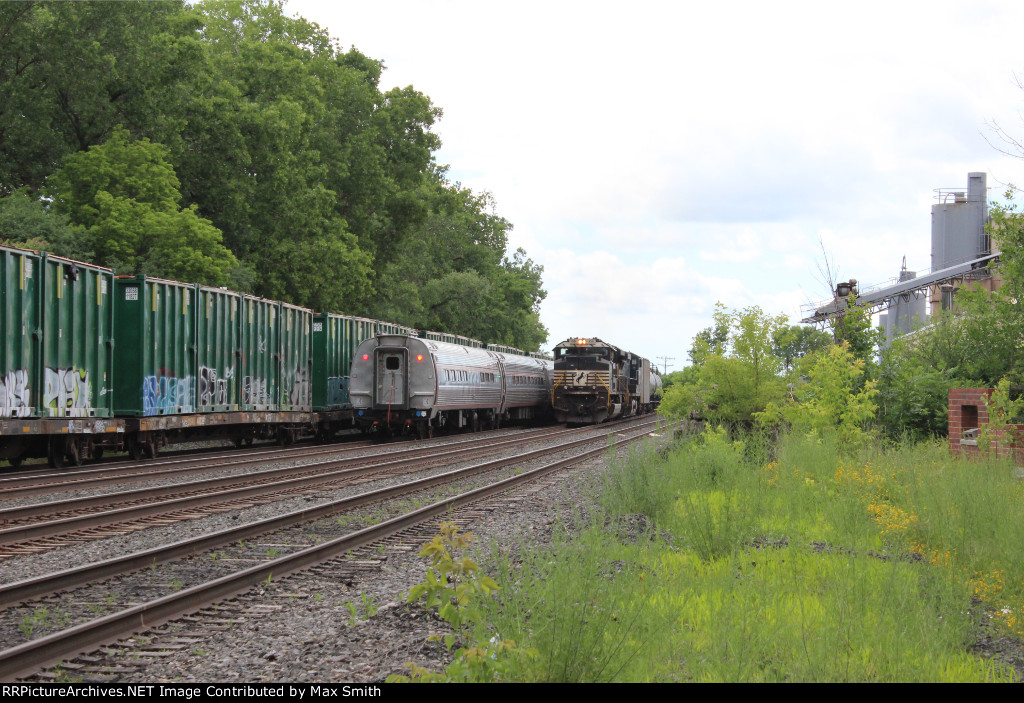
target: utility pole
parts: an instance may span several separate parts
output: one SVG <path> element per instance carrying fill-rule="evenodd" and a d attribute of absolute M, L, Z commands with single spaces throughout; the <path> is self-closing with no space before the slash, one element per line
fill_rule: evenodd
<path fill-rule="evenodd" d="M 662 360 L 663 371 L 661 375 L 667 375 L 667 370 L 671 365 L 666 362 L 670 361 L 674 361 L 676 359 L 673 357 L 666 357 L 655 357 L 658 359 Z"/>

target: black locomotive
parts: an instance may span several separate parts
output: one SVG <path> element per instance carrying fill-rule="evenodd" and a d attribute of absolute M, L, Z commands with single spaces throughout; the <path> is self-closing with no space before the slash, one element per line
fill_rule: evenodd
<path fill-rule="evenodd" d="M 661 376 L 649 360 L 609 344 L 598 338 L 569 338 L 556 345 L 552 394 L 552 406 L 557 421 L 573 424 L 593 424 L 620 417 L 643 414 L 653 411 L 660 402 L 662 385 Z"/>

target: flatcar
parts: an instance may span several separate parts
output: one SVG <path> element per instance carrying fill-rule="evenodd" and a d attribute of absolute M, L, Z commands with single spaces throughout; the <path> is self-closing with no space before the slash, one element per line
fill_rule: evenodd
<path fill-rule="evenodd" d="M 594 424 L 625 416 L 645 414 L 654 410 L 660 402 L 662 382 L 656 367 L 648 360 L 596 338 L 574 337 L 559 343 L 554 350 L 554 372 L 551 404 L 556 421 L 574 424 Z"/>
<path fill-rule="evenodd" d="M 495 428 L 506 422 L 539 418 L 549 411 L 553 365 L 551 361 L 494 349 L 481 348 L 406 335 L 380 334 L 359 344 L 352 363 L 349 393 L 357 425 L 365 431 L 374 430 L 390 433 L 416 433 L 422 438 L 441 430 Z"/>

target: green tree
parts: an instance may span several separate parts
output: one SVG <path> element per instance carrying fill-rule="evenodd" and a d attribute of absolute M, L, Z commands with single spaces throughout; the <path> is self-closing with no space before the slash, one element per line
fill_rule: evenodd
<path fill-rule="evenodd" d="M 1003 279 L 1002 289 L 1006 294 L 1019 300 L 1024 300 L 1024 217 L 1016 201 L 1014 187 L 1010 186 L 1004 194 L 1005 203 L 993 203 L 989 210 L 990 220 L 987 230 L 997 245 L 1000 252 L 999 272 Z"/>
<path fill-rule="evenodd" d="M 975 385 L 970 382 L 965 383 L 958 379 L 953 369 L 937 367 L 929 363 L 923 348 L 931 345 L 939 339 L 937 335 L 926 333 L 912 338 L 902 338 L 895 340 L 882 352 L 877 377 L 877 418 L 881 429 L 890 439 L 897 440 L 905 438 L 914 441 L 945 435 L 948 429 L 948 392 L 950 388 L 962 385 Z"/>
<path fill-rule="evenodd" d="M 408 87 L 384 93 L 378 87 L 382 65 L 353 49 L 343 54 L 325 29 L 300 17 L 287 17 L 282 2 L 261 0 L 209 0 L 196 6 L 203 21 L 205 70 L 201 72 L 190 110 L 196 117 L 188 123 L 173 154 L 185 185 L 183 195 L 222 228 L 226 245 L 254 270 L 257 293 L 318 308 L 366 314 L 376 305 L 374 277 L 427 214 L 420 191 L 439 141 L 429 130 L 439 113 L 425 96 Z M 311 285 L 311 279 L 320 271 L 346 272 L 344 285 Z"/>
<path fill-rule="evenodd" d="M 1015 301 L 1002 291 L 992 294 L 982 290 L 967 288 L 957 293 L 957 314 L 947 311 L 932 316 L 929 327 L 894 340 L 882 353 L 876 374 L 878 382 L 879 421 L 884 432 L 892 438 L 907 436 L 914 438 L 944 435 L 948 430 L 946 419 L 949 389 L 955 387 L 994 387 L 1002 380 L 1021 381 L 1021 313 Z"/>
<path fill-rule="evenodd" d="M 58 255 L 83 261 L 91 261 L 92 255 L 74 227 L 70 225 L 66 217 L 53 212 L 43 201 L 30 195 L 27 188 L 23 188 L 6 197 L 0 198 L 0 242 L 7 244 L 26 248 L 50 251 Z"/>
<path fill-rule="evenodd" d="M 784 370 L 788 372 L 792 368 L 796 361 L 813 352 L 823 350 L 833 343 L 832 337 L 827 333 L 812 326 L 804 325 L 789 325 L 780 327 L 772 335 L 772 353 L 783 362 Z"/>
<path fill-rule="evenodd" d="M 784 391 L 784 382 L 781 376 L 782 361 L 772 353 L 772 340 L 787 323 L 784 315 L 769 316 L 760 307 L 754 306 L 738 311 L 729 311 L 719 302 L 714 313 L 715 325 L 697 334 L 691 356 L 695 361 L 689 382 L 673 384 L 666 392 L 662 403 L 663 413 L 678 416 L 700 416 L 713 421 L 749 424 L 757 413 L 761 412 L 771 403 L 780 400 Z"/>
<path fill-rule="evenodd" d="M 855 295 L 851 294 L 848 298 L 844 314 L 832 320 L 832 328 L 835 344 L 847 343 L 851 352 L 855 358 L 864 361 L 868 371 L 872 367 L 877 346 L 881 340 L 882 333 L 872 325 L 871 313 L 869 309 L 857 303 Z"/>
<path fill-rule="evenodd" d="M 201 61 L 198 17 L 181 2 L 0 2 L 0 111 L 0 194 L 24 187 L 37 192 L 66 155 L 106 141 L 119 123 L 134 132 L 157 139 L 177 132 L 188 121 L 187 105 L 197 64 Z"/>
<path fill-rule="evenodd" d="M 420 191 L 429 213 L 425 221 L 412 232 L 378 274 L 377 293 L 369 306 L 369 316 L 385 319 L 394 319 L 417 328 L 438 329 L 487 341 L 535 351 L 547 339 L 547 332 L 539 321 L 539 306 L 546 294 L 543 288 L 543 268 L 535 263 L 520 249 L 508 256 L 506 236 L 512 225 L 496 214 L 493 199 L 488 193 L 478 194 L 446 181 L 442 169 L 436 169 Z"/>
<path fill-rule="evenodd" d="M 691 365 L 687 366 L 680 370 L 668 373 L 662 376 L 663 388 L 666 391 L 674 385 L 683 385 L 695 383 L 699 377 L 699 367 Z"/>
<path fill-rule="evenodd" d="M 875 397 L 878 393 L 874 381 L 860 382 L 865 373 L 865 361 L 855 356 L 848 343 L 844 342 L 802 358 L 797 365 L 797 381 L 794 385 L 788 403 L 769 403 L 764 412 L 757 415 L 758 423 L 773 423 L 784 419 L 795 431 L 822 435 L 835 433 L 846 446 L 859 445 L 871 436 L 868 426 L 877 411 Z"/>
<path fill-rule="evenodd" d="M 727 345 L 729 333 L 728 319 L 719 313 L 725 310 L 721 303 L 716 303 L 716 309 L 714 314 L 715 324 L 700 331 L 695 336 L 688 355 L 692 365 L 697 366 L 702 365 L 708 356 L 714 354 L 724 354 Z"/>
<path fill-rule="evenodd" d="M 35 216 L 63 217 L 82 232 L 77 251 L 99 263 L 183 278 L 195 277 L 311 307 L 390 319 L 419 327 L 432 326 L 521 347 L 534 347 L 547 337 L 537 312 L 543 299 L 542 270 L 524 253 L 507 251 L 508 222 L 496 214 L 492 197 L 449 183 L 433 157 L 441 142 L 431 129 L 442 112 L 411 85 L 384 91 L 379 87 L 384 64 L 354 49 L 343 50 L 325 29 L 301 17 L 287 16 L 283 0 L 207 0 L 187 5 L 177 0 L 165 2 L 0 3 L 0 197 L 25 187 L 31 199 L 48 183 L 55 207 L 36 203 Z M 45 242 L 67 254 L 67 240 L 50 231 Z M 464 313 L 472 298 L 484 306 L 471 316 Z M 224 257 L 225 246 L 240 263 Z"/>
<path fill-rule="evenodd" d="M 213 285 L 222 285 L 238 261 L 221 243 L 220 232 L 208 221 L 198 216 L 195 207 L 183 209 L 179 207 L 178 181 L 169 163 L 165 148 L 146 139 L 134 142 L 126 130 L 118 129 L 106 143 L 68 157 L 63 167 L 51 177 L 48 189 L 56 210 L 81 229 L 83 240 L 99 265 Z"/>

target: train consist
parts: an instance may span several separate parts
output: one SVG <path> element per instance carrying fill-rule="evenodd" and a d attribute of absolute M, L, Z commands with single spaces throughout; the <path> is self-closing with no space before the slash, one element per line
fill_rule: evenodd
<path fill-rule="evenodd" d="M 0 246 L 0 457 L 17 466 L 27 457 L 47 457 L 53 467 L 101 458 L 104 452 L 126 450 L 135 458 L 154 456 L 163 444 L 201 439 L 227 439 L 239 444 L 274 438 L 287 445 L 301 435 L 317 434 L 325 440 L 341 428 L 353 426 L 346 382 L 356 344 L 377 334 L 414 333 L 412 329 L 376 320 L 325 313 L 227 290 L 142 276 L 116 276 L 112 270 L 25 249 Z"/>
<path fill-rule="evenodd" d="M 437 430 L 467 428 L 496 428 L 507 422 L 537 419 L 548 415 L 552 382 L 552 362 L 514 349 L 492 345 L 482 348 L 406 335 L 378 335 L 361 343 L 356 351 L 351 370 L 350 397 L 357 423 L 362 429 L 396 433 L 415 432 L 421 437 L 432 436 Z"/>
<path fill-rule="evenodd" d="M 344 428 L 428 436 L 446 429 L 496 428 L 508 422 L 544 419 L 553 412 L 560 422 L 591 423 L 652 410 L 657 404 L 662 382 L 648 361 L 596 339 L 572 339 L 557 346 L 555 363 L 541 355 L 438 332 L 422 332 L 391 323 L 312 310 L 232 291 L 137 275 L 121 276 L 109 269 L 30 250 L 0 245 L 0 458 L 18 467 L 25 458 L 46 457 L 53 468 L 103 457 L 105 452 L 126 451 L 135 459 L 155 456 L 162 446 L 182 441 L 225 439 L 240 445 L 271 438 L 288 445 L 301 436 L 315 435 L 325 441 Z"/>
<path fill-rule="evenodd" d="M 657 408 L 661 397 L 662 381 L 656 367 L 648 360 L 595 338 L 579 337 L 560 342 L 555 348 L 554 374 L 551 404 L 556 421 L 574 424 L 591 424 L 625 416 L 645 414 Z"/>

